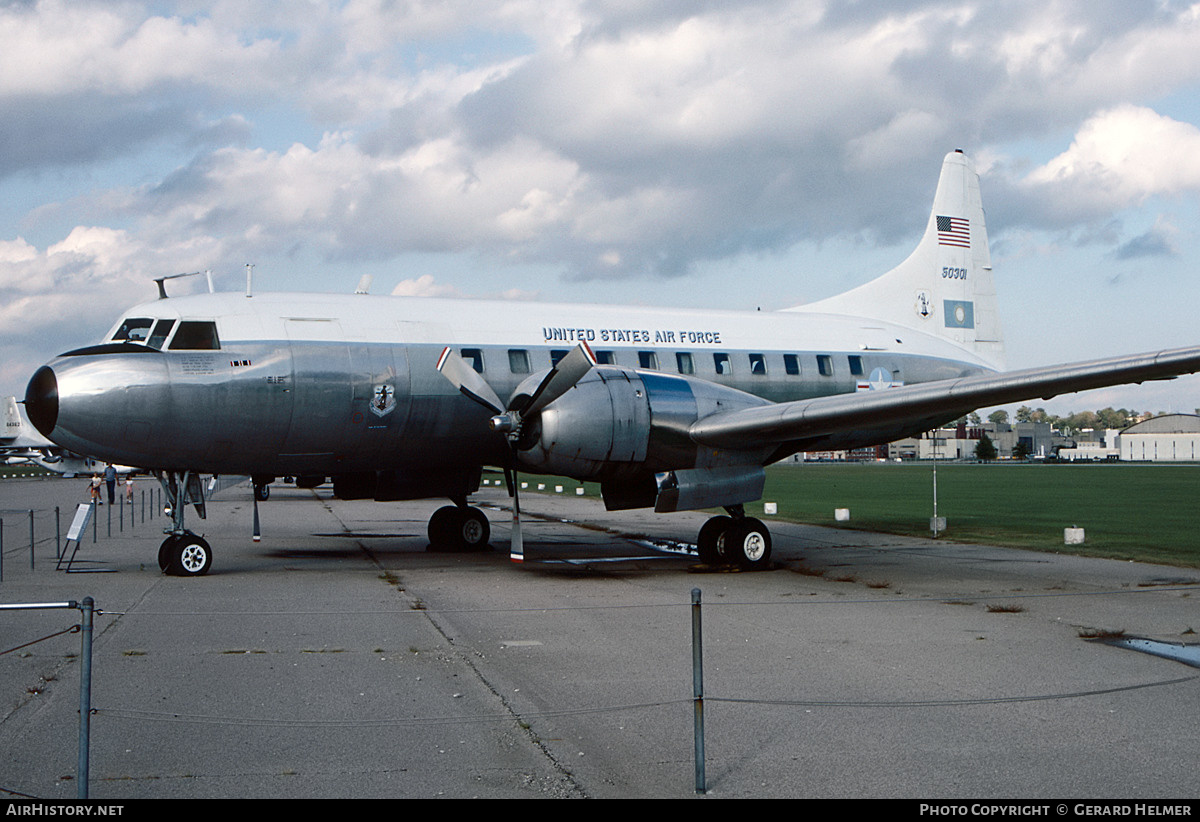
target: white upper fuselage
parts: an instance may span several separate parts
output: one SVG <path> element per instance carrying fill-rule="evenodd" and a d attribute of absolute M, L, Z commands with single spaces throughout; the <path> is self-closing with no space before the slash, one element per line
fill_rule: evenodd
<path fill-rule="evenodd" d="M 788 397 L 838 393 L 832 385 L 849 386 L 882 364 L 895 373 L 894 382 L 923 382 L 991 369 L 981 357 L 947 339 L 911 328 L 871 319 L 793 309 L 785 312 L 732 311 L 583 304 L 268 292 L 249 297 L 235 293 L 205 294 L 154 301 L 130 309 L 124 316 L 216 321 L 222 348 L 266 341 L 339 341 L 357 344 L 386 344 L 440 350 L 444 346 L 483 349 L 483 375 L 501 395 L 526 376 L 511 371 L 507 350 L 529 351 L 531 372 L 550 368 L 550 353 L 585 342 L 605 361 L 604 352 L 612 352 L 616 366 L 647 368 L 639 353 L 654 352 L 659 372 L 680 373 L 677 353 L 691 353 L 695 375 L 757 394 L 755 384 L 778 383 L 773 377 L 794 377 Z M 800 374 L 786 374 L 783 354 L 799 355 Z M 822 374 L 816 356 L 832 355 L 832 374 Z M 719 373 L 713 354 L 729 354 L 728 368 Z M 863 374 L 851 373 L 848 356 L 861 357 Z M 763 368 L 752 366 L 749 354 L 764 354 Z"/>

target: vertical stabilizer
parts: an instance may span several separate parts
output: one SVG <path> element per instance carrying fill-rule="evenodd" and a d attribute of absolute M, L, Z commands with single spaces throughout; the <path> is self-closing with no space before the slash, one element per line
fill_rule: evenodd
<path fill-rule="evenodd" d="M 0 433 L 0 442 L 6 442 L 15 438 L 21 433 L 22 424 L 17 405 L 15 396 L 11 396 L 4 398 L 4 428 L 2 433 Z"/>
<path fill-rule="evenodd" d="M 978 176 L 968 158 L 959 150 L 945 156 L 926 231 L 915 251 L 901 264 L 875 280 L 836 296 L 787 311 L 834 313 L 886 321 L 951 340 L 999 370 L 1004 367 L 1004 353 Z"/>

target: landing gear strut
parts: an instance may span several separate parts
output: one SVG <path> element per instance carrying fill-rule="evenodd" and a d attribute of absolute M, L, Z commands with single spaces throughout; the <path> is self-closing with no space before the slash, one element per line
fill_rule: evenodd
<path fill-rule="evenodd" d="M 713 565 L 733 564 L 745 570 L 760 570 L 770 567 L 771 537 L 768 529 L 760 520 L 745 516 L 743 505 L 727 506 L 728 516 L 717 516 L 708 520 L 701 529 L 697 540 L 699 557 L 702 562 Z"/>
<path fill-rule="evenodd" d="M 490 524 L 485 514 L 480 509 L 467 506 L 464 499 L 463 504 L 443 507 L 434 512 L 429 521 L 428 530 L 431 551 L 468 551 L 489 550 Z"/>
<path fill-rule="evenodd" d="M 164 573 L 174 576 L 199 576 L 207 573 L 212 563 L 212 550 L 205 539 L 186 529 L 184 519 L 185 505 L 194 504 L 200 517 L 205 518 L 206 513 L 204 495 L 199 475 L 192 472 L 156 472 L 167 501 L 167 511 L 172 519 L 172 526 L 164 531 L 167 535 L 160 547 L 158 554 L 158 565 Z"/>

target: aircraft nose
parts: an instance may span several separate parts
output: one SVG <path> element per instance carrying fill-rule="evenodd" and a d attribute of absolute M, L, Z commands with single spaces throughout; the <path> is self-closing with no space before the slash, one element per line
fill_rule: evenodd
<path fill-rule="evenodd" d="M 49 438 L 57 423 L 59 404 L 58 383 L 54 370 L 48 366 L 42 366 L 35 373 L 28 384 L 25 399 L 26 412 L 32 425 L 44 436 Z"/>

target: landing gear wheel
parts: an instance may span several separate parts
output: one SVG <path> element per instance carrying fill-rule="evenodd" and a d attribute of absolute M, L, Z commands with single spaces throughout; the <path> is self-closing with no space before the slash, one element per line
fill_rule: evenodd
<path fill-rule="evenodd" d="M 485 514 L 479 508 L 473 508 L 460 509 L 459 526 L 456 533 L 459 546 L 462 550 L 474 551 L 487 549 L 490 536 L 490 524 Z"/>
<path fill-rule="evenodd" d="M 171 560 L 165 572 L 171 575 L 192 577 L 206 574 L 211 567 L 212 559 L 212 552 L 208 543 L 201 537 L 190 533 L 174 538 L 174 544 L 170 552 Z"/>
<path fill-rule="evenodd" d="M 483 550 L 487 548 L 490 535 L 490 524 L 485 514 L 478 508 L 460 508 L 456 506 L 447 506 L 436 510 L 429 521 L 428 532 L 430 543 L 429 550 L 460 551 Z"/>
<path fill-rule="evenodd" d="M 697 540 L 698 556 L 701 562 L 711 565 L 721 564 L 726 561 L 724 554 L 725 535 L 733 520 L 730 516 L 721 516 L 711 517 L 701 528 Z"/>
<path fill-rule="evenodd" d="M 254 494 L 256 499 L 261 502 L 268 501 L 270 494 L 270 486 L 266 484 L 262 484 L 254 483 Z"/>
<path fill-rule="evenodd" d="M 771 539 L 768 528 L 759 520 L 752 518 L 745 518 L 732 524 L 725 533 L 724 546 L 726 557 L 745 570 L 760 570 L 770 567 Z"/>
<path fill-rule="evenodd" d="M 158 554 L 158 564 L 161 571 L 166 572 L 170 566 L 174 556 L 175 545 L 179 538 L 175 535 L 168 535 L 164 540 L 160 547 Z"/>

